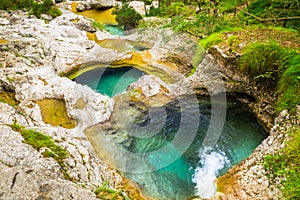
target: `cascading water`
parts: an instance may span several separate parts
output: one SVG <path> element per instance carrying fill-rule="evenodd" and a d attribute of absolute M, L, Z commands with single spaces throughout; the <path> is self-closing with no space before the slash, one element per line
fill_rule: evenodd
<path fill-rule="evenodd" d="M 196 194 L 203 198 L 209 198 L 213 196 L 216 191 L 216 185 L 215 181 L 219 173 L 219 171 L 225 167 L 225 165 L 229 165 L 230 163 L 229 159 L 226 156 L 224 152 L 216 150 L 208 149 L 204 149 L 199 152 L 199 159 L 200 159 L 198 168 L 197 166 L 196 168 L 192 180 L 196 185 L 195 190 L 196 188 Z"/>

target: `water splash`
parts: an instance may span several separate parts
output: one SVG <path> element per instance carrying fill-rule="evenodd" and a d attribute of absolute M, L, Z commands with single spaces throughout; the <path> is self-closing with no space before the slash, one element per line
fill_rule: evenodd
<path fill-rule="evenodd" d="M 216 185 L 215 181 L 219 171 L 225 167 L 225 165 L 229 164 L 229 160 L 226 156 L 224 152 L 217 150 L 213 150 L 207 148 L 199 152 L 199 159 L 200 157 L 199 165 L 195 170 L 192 180 L 196 185 L 195 187 L 196 191 L 196 195 L 198 195 L 203 198 L 209 198 L 213 196 L 215 194 L 216 190 Z"/>

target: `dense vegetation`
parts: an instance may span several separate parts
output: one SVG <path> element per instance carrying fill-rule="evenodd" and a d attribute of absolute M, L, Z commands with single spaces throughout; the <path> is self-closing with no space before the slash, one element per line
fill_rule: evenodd
<path fill-rule="evenodd" d="M 29 11 L 29 14 L 37 16 L 39 19 L 41 16 L 41 14 L 48 14 L 52 16 L 52 17 L 56 17 L 60 15 L 61 15 L 61 11 L 57 8 L 53 6 L 54 4 L 52 0 L 42 0 L 41 4 L 34 0 L 3 0 L 1 1 L 0 2 L 0 10 L 12 10 L 23 9 Z"/>

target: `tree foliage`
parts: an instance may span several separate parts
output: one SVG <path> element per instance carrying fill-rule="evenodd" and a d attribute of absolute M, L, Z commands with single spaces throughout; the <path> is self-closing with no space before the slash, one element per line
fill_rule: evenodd
<path fill-rule="evenodd" d="M 121 8 L 116 8 L 113 12 L 116 16 L 116 21 L 118 22 L 119 26 L 124 26 L 124 30 L 129 30 L 134 28 L 137 27 L 137 26 L 139 22 L 142 18 L 142 16 L 138 13 L 131 7 L 130 7 L 128 3 L 124 3 Z"/>
<path fill-rule="evenodd" d="M 300 1 L 298 0 L 283 0 L 285 1 L 279 0 L 259 0 L 252 2 L 250 5 L 250 12 L 262 18 L 274 18 L 287 17 L 300 16 Z M 278 25 L 282 24 L 283 26 L 293 28 L 299 30 L 300 24 L 300 20 L 298 19 L 294 19 L 296 20 L 280 21 L 274 21 L 275 24 Z"/>

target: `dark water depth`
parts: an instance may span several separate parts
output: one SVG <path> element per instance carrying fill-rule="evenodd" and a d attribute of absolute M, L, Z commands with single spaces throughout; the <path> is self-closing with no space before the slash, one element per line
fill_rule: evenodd
<path fill-rule="evenodd" d="M 98 151 L 100 157 L 104 156 L 109 159 L 114 161 L 117 168 L 127 176 L 138 184 L 145 194 L 158 199 L 186 199 L 195 195 L 199 195 L 202 197 L 210 197 L 215 191 L 214 179 L 218 176 L 225 173 L 230 167 L 238 163 L 242 160 L 248 157 L 267 135 L 263 128 L 258 122 L 247 110 L 244 106 L 233 99 L 227 99 L 227 102 L 221 101 L 213 103 L 224 107 L 226 114 L 225 123 L 222 127 L 222 132 L 213 146 L 203 146 L 204 140 L 208 138 L 209 129 L 213 129 L 220 121 L 212 121 L 212 112 L 213 105 L 209 98 L 191 98 L 191 96 L 183 96 L 169 103 L 165 106 L 157 108 L 140 108 L 131 104 L 124 108 L 115 111 L 114 115 L 118 116 L 112 127 L 104 130 L 99 127 L 90 130 L 88 136 L 94 146 Z"/>

